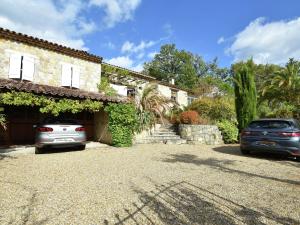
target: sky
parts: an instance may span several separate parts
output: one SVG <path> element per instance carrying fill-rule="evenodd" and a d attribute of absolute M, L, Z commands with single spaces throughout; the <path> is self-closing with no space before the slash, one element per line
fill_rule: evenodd
<path fill-rule="evenodd" d="M 202 56 L 206 61 L 211 61 L 217 56 L 220 67 L 229 67 L 232 63 L 251 58 L 257 63 L 271 63 L 284 65 L 290 57 L 300 60 L 300 0 L 188 0 L 183 1 L 165 0 L 13 0 L 0 0 L 0 27 L 28 34 L 74 48 L 84 50 L 103 57 L 106 62 L 138 71 L 142 71 L 144 62 L 150 62 L 163 44 L 174 43 L 178 49 L 183 49 Z"/>

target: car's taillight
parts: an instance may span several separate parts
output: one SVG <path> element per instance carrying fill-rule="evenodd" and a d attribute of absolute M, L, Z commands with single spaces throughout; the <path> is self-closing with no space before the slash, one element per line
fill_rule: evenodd
<path fill-rule="evenodd" d="M 282 135 L 280 136 L 289 137 L 300 137 L 300 132 L 283 132 L 278 134 Z"/>
<path fill-rule="evenodd" d="M 75 131 L 80 132 L 86 131 L 85 130 L 85 128 L 83 127 L 79 127 L 75 129 Z"/>
<path fill-rule="evenodd" d="M 39 132 L 52 132 L 53 130 L 53 128 L 47 127 L 38 127 L 37 130 Z"/>

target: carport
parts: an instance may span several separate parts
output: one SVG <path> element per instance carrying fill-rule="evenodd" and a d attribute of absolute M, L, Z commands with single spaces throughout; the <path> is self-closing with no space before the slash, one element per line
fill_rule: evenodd
<path fill-rule="evenodd" d="M 39 107 L 3 105 L 5 114 L 7 119 L 7 129 L 0 128 L 0 146 L 22 145 L 34 143 L 35 129 L 32 127 L 42 121 L 46 117 L 50 115 L 39 112 Z M 59 99 L 60 98 L 78 99 L 79 100 L 89 99 L 103 102 L 104 105 L 110 102 L 119 103 L 126 102 L 126 99 L 117 97 L 112 97 L 106 96 L 100 93 L 83 91 L 76 89 L 72 89 L 61 87 L 57 87 L 46 85 L 35 84 L 28 82 L 4 79 L 0 79 L 0 94 L 11 91 L 16 91 L 32 93 L 45 96 Z M 85 111 L 75 114 L 68 112 L 59 115 L 63 117 L 77 120 L 80 123 L 86 127 L 87 135 L 89 141 L 101 141 L 99 137 L 104 137 L 108 135 L 104 133 L 107 132 L 107 122 L 105 118 L 107 117 L 103 111 L 95 113 L 83 110 Z M 101 124 L 95 124 L 100 122 L 101 120 Z"/>

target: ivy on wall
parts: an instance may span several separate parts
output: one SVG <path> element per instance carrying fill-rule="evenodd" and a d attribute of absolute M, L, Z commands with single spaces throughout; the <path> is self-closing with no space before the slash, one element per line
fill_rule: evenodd
<path fill-rule="evenodd" d="M 103 105 L 101 102 L 88 99 L 82 100 L 76 100 L 64 98 L 58 99 L 41 95 L 31 94 L 33 93 L 22 92 L 10 91 L 12 92 L 0 93 L 0 105 L 23 106 L 30 106 L 35 107 L 33 106 L 39 107 L 40 113 L 49 113 L 57 117 L 60 113 L 69 112 L 74 113 L 78 113 L 85 110 L 87 111 L 96 112 L 101 109 Z"/>
<path fill-rule="evenodd" d="M 112 144 L 117 147 L 128 147 L 132 145 L 132 141 L 135 129 L 136 129 L 137 123 L 137 112 L 135 106 L 132 104 L 121 104 L 111 103 L 105 107 L 105 111 L 109 114 L 109 119 L 108 128 L 112 135 Z"/>
<path fill-rule="evenodd" d="M 102 70 L 103 74 L 105 74 L 109 76 L 111 74 L 117 74 L 121 76 L 128 76 L 130 74 L 129 71 L 126 70 L 121 68 L 116 67 L 106 64 L 102 64 Z"/>

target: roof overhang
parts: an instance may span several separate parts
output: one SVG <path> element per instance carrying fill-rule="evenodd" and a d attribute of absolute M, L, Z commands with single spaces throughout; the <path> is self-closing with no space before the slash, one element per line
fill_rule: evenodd
<path fill-rule="evenodd" d="M 36 84 L 31 82 L 14 80 L 6 79 L 0 79 L 0 92 L 2 92 L 6 90 L 10 91 L 14 90 L 15 91 L 20 91 L 37 94 L 51 96 L 60 98 L 64 97 L 66 98 L 79 99 L 83 100 L 84 99 L 88 99 L 95 100 L 103 102 L 124 103 L 128 102 L 127 98 L 107 96 L 103 94 L 95 92 L 90 92 L 77 89 L 73 89 L 62 87 L 49 86 L 49 85 Z"/>

